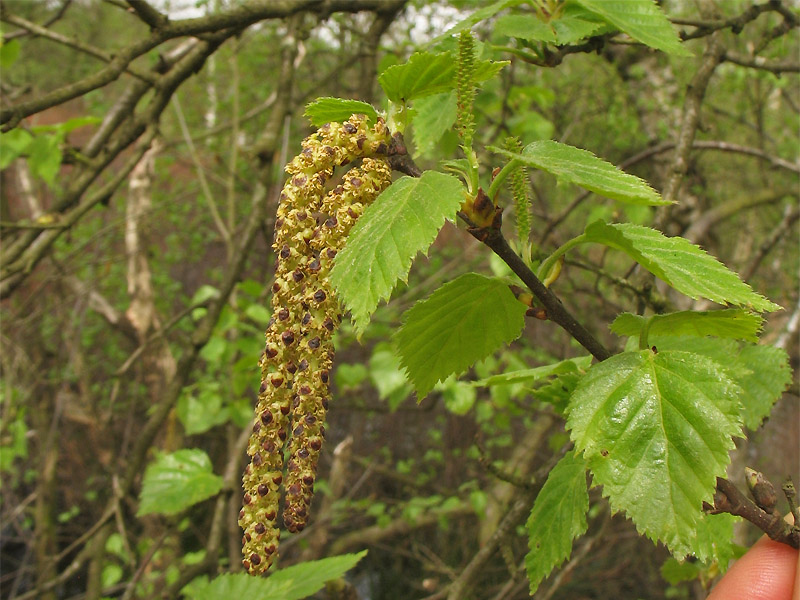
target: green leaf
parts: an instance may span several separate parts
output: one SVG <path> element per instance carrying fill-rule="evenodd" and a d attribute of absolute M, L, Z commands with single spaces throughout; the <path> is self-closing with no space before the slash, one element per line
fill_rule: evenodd
<path fill-rule="evenodd" d="M 412 55 L 406 63 L 389 67 L 379 76 L 379 82 L 389 100 L 398 103 L 451 90 L 454 86 L 454 79 L 456 67 L 455 62 L 451 53 L 441 53 L 417 52 Z"/>
<path fill-rule="evenodd" d="M 725 309 L 712 311 L 683 311 L 660 315 L 645 317 L 629 313 L 620 314 L 610 326 L 611 331 L 620 336 L 639 336 L 646 323 L 650 321 L 648 335 L 673 335 L 712 336 L 722 338 L 739 339 L 754 342 L 758 342 L 758 335 L 763 323 L 763 318 L 759 315 L 743 309 Z"/>
<path fill-rule="evenodd" d="M 37 134 L 42 133 L 50 133 L 55 134 L 59 141 L 63 141 L 65 135 L 74 130 L 84 126 L 98 124 L 103 120 L 98 117 L 94 116 L 84 116 L 80 117 L 76 117 L 60 123 L 44 125 L 40 125 L 32 127 L 32 131 Z"/>
<path fill-rule="evenodd" d="M 476 24 L 489 18 L 507 8 L 519 5 L 525 2 L 525 0 L 501 0 L 483 8 L 477 10 L 442 34 L 433 39 L 430 43 L 434 44 L 453 35 L 465 30 L 469 29 Z"/>
<path fill-rule="evenodd" d="M 501 385 L 510 385 L 520 383 L 532 384 L 542 379 L 555 375 L 571 372 L 583 371 L 589 368 L 592 361 L 592 357 L 588 355 L 583 357 L 569 359 L 552 364 L 528 369 L 517 370 L 491 376 L 487 378 L 474 382 L 473 385 L 485 387 Z"/>
<path fill-rule="evenodd" d="M 694 554 L 702 561 L 707 564 L 715 561 L 723 573 L 727 570 L 728 564 L 736 556 L 736 545 L 734 541 L 734 525 L 741 520 L 740 517 L 725 513 L 719 514 L 703 514 L 697 526 L 697 538 L 694 544 Z"/>
<path fill-rule="evenodd" d="M 676 585 L 686 581 L 691 581 L 698 578 L 703 569 L 702 565 L 698 563 L 685 561 L 681 562 L 673 557 L 669 557 L 662 565 L 660 571 L 661 575 L 666 581 L 672 585 Z"/>
<path fill-rule="evenodd" d="M 223 405 L 222 397 L 219 386 L 215 381 L 206 385 L 202 385 L 196 394 L 189 392 L 182 394 L 177 405 L 177 414 L 187 435 L 193 435 L 206 432 L 210 429 L 227 421 L 229 417 L 229 411 Z"/>
<path fill-rule="evenodd" d="M 316 593 L 324 587 L 325 582 L 339 578 L 352 568 L 367 554 L 366 550 L 356 554 L 347 554 L 314 561 L 305 562 L 275 571 L 269 578 L 253 577 L 244 573 L 224 574 L 210 581 L 198 579 L 194 580 L 181 591 L 193 600 L 220 600 L 234 598 L 281 600 L 300 600 Z"/>
<path fill-rule="evenodd" d="M 454 220 L 457 211 L 465 199 L 463 186 L 456 177 L 426 170 L 420 178 L 402 177 L 385 190 L 365 211 L 352 230 L 344 248 L 337 256 L 331 275 L 331 281 L 344 305 L 350 310 L 358 332 L 363 332 L 372 313 L 380 301 L 389 297 L 398 279 L 406 280 L 413 259 L 418 252 L 426 252 L 447 219 Z"/>
<path fill-rule="evenodd" d="M 425 155 L 431 152 L 444 133 L 450 129 L 455 122 L 457 114 L 456 99 L 456 94 L 452 91 L 446 93 L 433 95 L 420 99 L 414 103 L 414 114 L 412 122 L 414 129 L 414 140 L 416 144 L 418 154 Z"/>
<path fill-rule="evenodd" d="M 770 413 L 775 403 L 792 380 L 792 374 L 787 353 L 783 349 L 772 346 L 745 344 L 737 344 L 731 341 L 712 340 L 707 338 L 693 338 L 682 336 L 658 336 L 653 341 L 659 350 L 685 350 L 703 355 L 726 367 L 729 375 L 739 386 L 742 390 L 740 401 L 742 405 L 742 416 L 745 426 L 754 431 Z"/>
<path fill-rule="evenodd" d="M 258 304 L 251 304 L 244 310 L 246 316 L 256 322 L 265 325 L 270 322 L 271 315 L 270 311 L 265 306 Z"/>
<path fill-rule="evenodd" d="M 597 220 L 585 229 L 585 241 L 600 243 L 624 252 L 646 269 L 680 292 L 694 299 L 703 297 L 718 303 L 744 306 L 760 312 L 777 310 L 781 308 L 755 292 L 734 273 L 699 247 L 680 237 L 667 237 L 657 230 L 629 223 L 609 224 Z"/>
<path fill-rule="evenodd" d="M 452 374 L 459 374 L 473 364 L 519 336 L 524 326 L 525 305 L 518 301 L 504 282 L 473 273 L 467 273 L 441 287 L 426 299 L 417 303 L 405 313 L 403 324 L 395 336 L 399 355 L 420 399 L 424 398 L 438 381 L 443 381 Z"/>
<path fill-rule="evenodd" d="M 555 29 L 557 42 L 558 45 L 568 45 L 593 35 L 603 34 L 604 24 L 586 20 L 576 16 L 565 15 L 556 20 L 552 20 L 551 25 Z"/>
<path fill-rule="evenodd" d="M 739 388 L 719 364 L 702 355 L 689 352 L 641 350 L 619 354 L 593 366 L 582 379 L 570 399 L 567 424 L 577 451 L 583 452 L 598 485 L 602 485 L 613 509 L 626 512 L 640 531 L 652 539 L 664 542 L 676 556 L 691 553 L 703 502 L 712 502 L 717 476 L 725 476 L 730 451 L 734 448 L 733 436 L 741 436 Z"/>
<path fill-rule="evenodd" d="M 19 41 L 15 39 L 13 39 L 4 43 L 0 42 L 0 68 L 6 69 L 10 68 L 19 57 L 21 47 Z"/>
<path fill-rule="evenodd" d="M 4 133 L 0 133 L 0 169 L 4 169 L 15 159 L 27 151 L 34 138 L 29 132 L 23 129 L 17 128 Z"/>
<path fill-rule="evenodd" d="M 369 361 L 369 376 L 372 383 L 378 391 L 380 399 L 388 403 L 390 410 L 394 411 L 411 394 L 412 389 L 406 378 L 399 359 L 391 348 L 390 344 L 384 342 L 375 346 Z"/>
<path fill-rule="evenodd" d="M 562 182 L 574 183 L 603 196 L 628 203 L 646 205 L 663 205 L 671 203 L 665 200 L 642 179 L 622 171 L 588 151 L 550 140 L 540 140 L 527 145 L 520 154 L 490 146 L 489 150 L 532 167 L 546 171 L 554 175 Z"/>
<path fill-rule="evenodd" d="M 183 449 L 169 454 L 161 453 L 146 469 L 142 486 L 138 516 L 155 513 L 166 515 L 176 514 L 193 505 L 215 495 L 222 489 L 223 482 L 222 478 L 214 474 L 209 456 L 201 449 Z"/>
<path fill-rule="evenodd" d="M 440 53 L 418 52 L 411 56 L 406 63 L 389 67 L 379 76 L 379 82 L 389 100 L 401 103 L 452 90 L 456 87 L 456 70 L 457 60 L 451 52 Z M 493 78 L 509 61 L 476 60 L 474 78 L 476 83 Z"/>
<path fill-rule="evenodd" d="M 773 346 L 753 345 L 745 345 L 738 354 L 736 364 L 741 369 L 734 378 L 744 391 L 742 399 L 743 409 L 742 416 L 746 427 L 751 430 L 756 430 L 764 419 L 771 413 L 772 407 L 792 381 L 792 371 L 789 365 L 789 358 L 785 350 Z"/>
<path fill-rule="evenodd" d="M 313 101 L 306 106 L 305 114 L 314 126 L 320 126 L 330 122 L 339 122 L 347 120 L 354 114 L 365 114 L 370 122 L 375 122 L 377 119 L 377 113 L 372 105 L 362 101 L 351 99 L 345 99 L 330 97 L 321 97 Z"/>
<path fill-rule="evenodd" d="M 446 410 L 457 415 L 466 415 L 472 408 L 476 402 L 477 396 L 475 388 L 466 382 L 458 381 L 453 378 L 446 381 L 442 386 L 442 396 Z"/>
<path fill-rule="evenodd" d="M 525 14 L 509 14 L 501 17 L 497 20 L 494 26 L 495 33 L 512 37 L 533 41 L 540 41 L 554 43 L 556 42 L 556 34 L 551 24 L 544 22 L 535 15 Z"/>
<path fill-rule="evenodd" d="M 574 0 L 577 4 L 611 24 L 634 39 L 646 45 L 677 56 L 693 56 L 683 45 L 668 19 L 653 0 Z"/>
<path fill-rule="evenodd" d="M 60 168 L 62 157 L 58 136 L 51 135 L 49 136 L 39 136 L 35 137 L 28 147 L 29 157 L 29 164 L 33 174 L 42 178 L 48 185 L 52 185 Z"/>
<path fill-rule="evenodd" d="M 583 457 L 570 450 L 552 470 L 537 497 L 526 525 L 529 539 L 529 551 L 525 558 L 525 563 L 530 586 L 530 595 L 534 594 L 542 580 L 556 567 L 571 555 L 573 539 L 582 535 L 587 529 L 586 514 L 589 508 L 589 500 L 586 475 L 587 466 Z"/>

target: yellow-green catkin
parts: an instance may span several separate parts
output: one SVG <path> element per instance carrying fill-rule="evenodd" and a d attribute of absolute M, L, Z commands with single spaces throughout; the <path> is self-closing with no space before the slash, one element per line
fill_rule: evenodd
<path fill-rule="evenodd" d="M 463 30 L 459 37 L 456 87 L 457 97 L 457 130 L 462 140 L 465 148 L 471 148 L 475 125 L 475 121 L 473 113 L 473 104 L 475 93 L 474 75 L 475 71 L 475 63 L 474 56 L 475 52 L 473 34 L 468 30 Z"/>
<path fill-rule="evenodd" d="M 263 574 L 277 557 L 280 533 L 277 527 L 280 487 L 283 482 L 283 448 L 292 439 L 292 430 L 306 443 L 292 442 L 288 467 L 301 464 L 307 473 L 306 450 L 321 445 L 321 435 L 304 435 L 305 425 L 299 432 L 297 426 L 310 420 L 321 428 L 324 414 L 315 406 L 327 398 L 327 388 L 315 396 L 316 402 L 300 402 L 300 389 L 305 390 L 308 373 L 321 380 L 322 372 L 329 373 L 333 352 L 326 348 L 323 354 L 312 352 L 317 325 L 327 330 L 328 320 L 338 323 L 338 309 L 333 302 L 317 302 L 316 293 L 323 289 L 320 276 L 326 257 L 321 257 L 315 239 L 323 239 L 327 235 L 323 225 L 334 213 L 325 213 L 333 209 L 324 206 L 326 184 L 336 168 L 362 157 L 386 157 L 391 137 L 382 119 L 369 129 L 364 115 L 355 115 L 343 123 L 328 123 L 302 142 L 303 151 L 285 167 L 290 176 L 282 191 L 275 226 L 276 233 L 273 246 L 277 260 L 272 302 L 273 315 L 266 333 L 266 344 L 260 360 L 262 376 L 252 433 L 247 450 L 250 459 L 243 476 L 243 505 L 238 521 L 243 530 L 243 566 L 250 574 Z M 310 493 L 304 486 L 302 497 L 310 499 Z M 314 466 L 318 455 L 318 448 L 314 453 Z"/>
<path fill-rule="evenodd" d="M 299 532 L 305 527 L 312 498 L 318 458 L 325 432 L 324 422 L 330 396 L 330 371 L 334 355 L 332 336 L 340 320 L 339 305 L 328 277 L 336 255 L 343 246 L 349 232 L 366 207 L 391 183 L 391 169 L 386 160 L 365 158 L 361 166 L 350 170 L 344 176 L 343 183 L 330 192 L 322 202 L 321 212 L 328 216 L 320 225 L 310 244 L 314 261 L 309 270 L 308 284 L 301 303 L 305 310 L 302 320 L 302 341 L 298 351 L 302 358 L 294 380 L 294 397 L 291 410 L 292 427 L 286 478 L 286 494 L 283 518 L 286 529 L 291 532 Z"/>
<path fill-rule="evenodd" d="M 516 227 L 518 238 L 523 246 L 528 243 L 531 231 L 530 200 L 528 189 L 528 182 L 527 169 L 523 164 L 514 169 L 508 178 L 508 185 L 514 199 Z M 520 140 L 515 137 L 508 137 L 505 141 L 505 149 L 517 153 L 521 153 L 522 147 Z"/>

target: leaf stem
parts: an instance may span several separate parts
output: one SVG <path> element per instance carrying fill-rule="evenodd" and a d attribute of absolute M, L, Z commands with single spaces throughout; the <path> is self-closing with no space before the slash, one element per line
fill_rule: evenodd
<path fill-rule="evenodd" d="M 516 159 L 512 159 L 505 165 L 501 169 L 493 179 L 488 189 L 487 194 L 494 203 L 499 190 L 506 178 L 522 163 Z"/>
<path fill-rule="evenodd" d="M 555 264 L 559 257 L 563 255 L 571 249 L 587 241 L 585 233 L 578 236 L 568 241 L 558 248 L 540 264 L 537 273 L 538 277 L 543 278 L 548 274 Z"/>

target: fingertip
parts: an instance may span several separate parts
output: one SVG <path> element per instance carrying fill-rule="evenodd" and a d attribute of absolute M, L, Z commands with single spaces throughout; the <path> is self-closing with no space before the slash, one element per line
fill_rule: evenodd
<path fill-rule="evenodd" d="M 793 592 L 798 570 L 798 551 L 786 545 L 763 537 L 740 559 L 736 561 L 719 583 L 713 589 L 707 600 L 798 600 Z"/>

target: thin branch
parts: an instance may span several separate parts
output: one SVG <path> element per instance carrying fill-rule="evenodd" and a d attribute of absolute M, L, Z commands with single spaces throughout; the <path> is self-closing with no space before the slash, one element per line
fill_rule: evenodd
<path fill-rule="evenodd" d="M 800 209 L 787 204 L 783 218 L 779 224 L 774 228 L 769 236 L 761 244 L 748 265 L 741 273 L 743 280 L 748 281 L 754 274 L 763 260 L 767 255 L 783 236 L 787 233 L 794 223 L 800 219 Z"/>
<path fill-rule="evenodd" d="M 64 35 L 46 28 L 20 17 L 4 12 L 0 12 L 0 20 L 7 23 L 15 25 L 36 35 L 61 44 L 99 59 L 107 63 L 111 63 L 113 59 L 111 55 L 102 50 L 82 41 Z M 124 71 L 136 77 L 141 80 L 154 85 L 156 81 L 156 76 L 135 66 L 129 65 L 124 68 Z"/>
<path fill-rule="evenodd" d="M 694 32 L 689 33 L 682 31 L 679 34 L 682 40 L 688 40 L 707 36 L 716 31 L 730 28 L 734 34 L 739 34 L 748 23 L 758 18 L 762 13 L 770 11 L 776 10 L 775 5 L 780 4 L 773 1 L 769 1 L 759 5 L 755 4 L 751 6 L 740 15 L 726 19 L 704 20 L 677 18 L 670 19 L 673 24 L 692 26 L 696 28 Z"/>
<path fill-rule="evenodd" d="M 713 34 L 709 40 L 699 68 L 688 85 L 680 129 L 677 140 L 669 176 L 662 194 L 665 200 L 676 200 L 681 183 L 688 169 L 688 157 L 694 141 L 700 118 L 700 110 L 708 84 L 716 68 L 720 63 L 725 49 L 719 41 L 719 32 Z M 664 211 L 665 215 L 670 211 Z"/>
<path fill-rule="evenodd" d="M 754 524 L 772 539 L 790 546 L 796 549 L 800 549 L 800 528 L 794 527 L 788 523 L 778 514 L 769 514 L 744 495 L 733 483 L 726 479 L 718 477 L 713 507 L 705 503 L 704 508 L 712 514 L 727 513 L 741 517 Z"/>
<path fill-rule="evenodd" d="M 500 522 L 496 530 L 483 546 L 473 557 L 458 577 L 446 590 L 446 596 L 440 593 L 425 600 L 432 600 L 445 597 L 449 600 L 463 600 L 472 583 L 481 573 L 486 563 L 496 551 L 504 540 L 515 533 L 516 527 L 526 519 L 537 496 L 543 485 L 543 480 L 556 464 L 570 449 L 571 444 L 567 444 L 536 472 L 533 481 L 537 483 L 533 489 L 521 491 L 517 499 Z"/>
<path fill-rule="evenodd" d="M 194 163 L 200 185 L 214 223 L 224 242 L 229 257 L 230 254 L 232 240 L 230 232 L 226 226 L 219 212 L 216 202 L 208 184 L 204 170 L 193 142 L 182 110 L 178 95 L 176 94 L 172 99 L 179 125 L 193 163 Z"/>
<path fill-rule="evenodd" d="M 71 6 L 72 0 L 64 0 L 64 1 L 55 15 L 39 26 L 39 27 L 48 28 L 62 18 L 70 6 Z M 24 37 L 32 33 L 28 30 L 21 30 L 8 33 L 3 36 L 3 44 L 15 38 Z"/>
<path fill-rule="evenodd" d="M 500 229 L 500 212 L 491 227 L 485 228 L 468 227 L 468 232 L 495 252 L 529 288 L 544 306 L 548 319 L 559 325 L 564 329 L 599 361 L 609 358 L 611 354 L 563 305 L 556 295 L 545 286 L 508 244 Z M 418 177 L 422 172 L 407 153 L 401 136 L 395 135 L 393 153 L 389 158 L 392 168 L 411 176 Z M 461 219 L 471 225 L 464 215 L 460 213 Z"/>
<path fill-rule="evenodd" d="M 782 73 L 800 72 L 800 63 L 794 62 L 780 62 L 770 61 L 762 57 L 746 57 L 725 50 L 722 59 L 725 61 L 745 67 L 768 71 L 778 75 Z"/>
<path fill-rule="evenodd" d="M 169 24 L 169 20 L 166 15 L 163 14 L 143 0 L 127 0 L 127 2 L 140 19 L 153 29 L 163 28 Z"/>
<path fill-rule="evenodd" d="M 23 118 L 81 96 L 95 89 L 101 88 L 117 79 L 132 61 L 171 39 L 186 36 L 218 35 L 223 32 L 228 37 L 235 35 L 248 26 L 263 20 L 285 18 L 304 11 L 313 10 L 318 14 L 326 15 L 335 12 L 354 12 L 378 10 L 385 5 L 383 0 L 252 0 L 236 5 L 227 11 L 197 18 L 175 21 L 153 30 L 149 37 L 120 50 L 105 68 L 79 81 L 63 86 L 43 95 L 7 108 L 0 109 L 0 123 L 4 132 L 16 126 Z M 0 19 L 8 13 L 4 3 L 0 3 Z"/>

